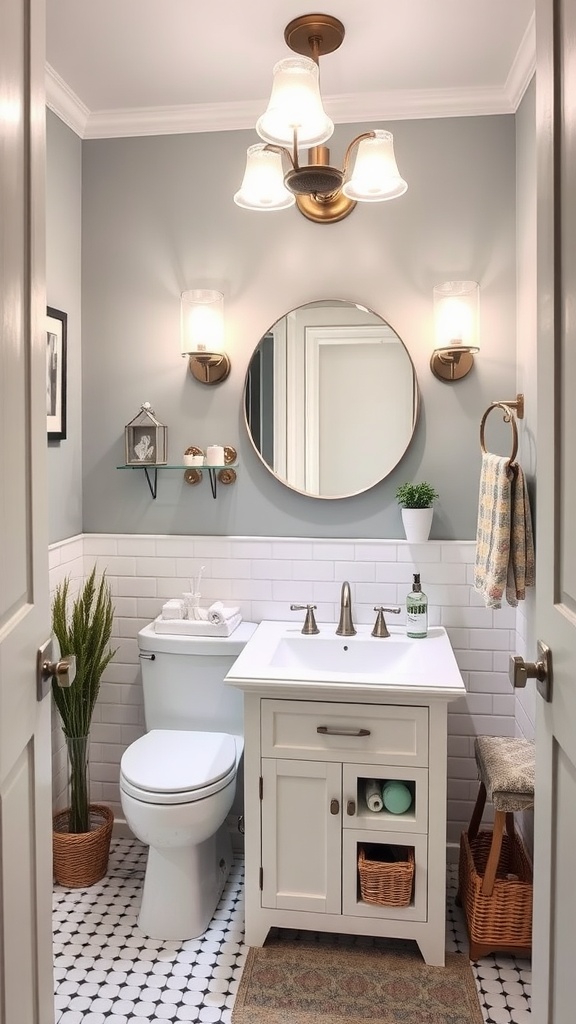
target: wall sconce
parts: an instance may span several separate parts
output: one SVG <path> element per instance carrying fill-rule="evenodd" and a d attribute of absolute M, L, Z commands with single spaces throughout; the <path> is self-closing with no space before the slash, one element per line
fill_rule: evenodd
<path fill-rule="evenodd" d="M 183 356 L 189 355 L 189 369 L 195 379 L 204 384 L 214 384 L 224 381 L 229 374 L 231 367 L 230 359 L 223 349 L 224 341 L 223 296 L 220 292 L 208 289 L 190 289 L 181 294 L 181 350 Z"/>
<path fill-rule="evenodd" d="M 474 363 L 474 353 L 479 352 L 479 284 L 474 281 L 450 281 L 434 288 L 434 307 L 435 347 L 430 360 L 430 366 L 433 373 L 438 379 L 449 381 L 459 380 L 468 374 Z"/>

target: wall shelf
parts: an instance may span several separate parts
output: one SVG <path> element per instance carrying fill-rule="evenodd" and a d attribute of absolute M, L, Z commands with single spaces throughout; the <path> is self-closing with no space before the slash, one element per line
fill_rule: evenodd
<path fill-rule="evenodd" d="M 212 495 L 216 500 L 218 483 L 227 486 L 236 481 L 237 455 L 236 450 L 227 445 L 224 449 L 225 462 L 221 465 L 207 465 L 191 466 L 183 463 L 171 464 L 149 464 L 119 465 L 115 468 L 122 470 L 131 470 L 144 471 L 150 492 L 153 499 L 157 498 L 158 476 L 158 470 L 178 470 L 184 473 L 184 481 L 192 486 L 202 482 L 204 470 L 208 472 Z M 201 449 L 192 446 L 186 451 L 187 455 L 200 456 L 204 454 Z"/>

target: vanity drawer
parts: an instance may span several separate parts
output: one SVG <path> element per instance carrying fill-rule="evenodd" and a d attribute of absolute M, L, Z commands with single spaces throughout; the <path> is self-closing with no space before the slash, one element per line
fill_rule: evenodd
<path fill-rule="evenodd" d="M 389 705 L 376 705 L 263 699 L 261 703 L 261 751 L 263 757 L 290 758 L 304 758 L 308 760 L 339 761 L 372 764 L 377 762 L 394 765 L 427 767 L 428 761 L 428 709 L 424 707 Z"/>

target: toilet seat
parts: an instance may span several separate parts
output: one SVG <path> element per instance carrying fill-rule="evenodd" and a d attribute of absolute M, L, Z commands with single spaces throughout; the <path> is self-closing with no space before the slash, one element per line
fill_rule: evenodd
<path fill-rule="evenodd" d="M 173 730 L 152 730 L 131 744 L 122 756 L 120 768 L 120 786 L 124 792 L 143 802 L 158 804 L 176 804 L 189 803 L 204 799 L 229 785 L 235 779 L 237 760 L 237 748 L 235 738 L 228 734 Z"/>

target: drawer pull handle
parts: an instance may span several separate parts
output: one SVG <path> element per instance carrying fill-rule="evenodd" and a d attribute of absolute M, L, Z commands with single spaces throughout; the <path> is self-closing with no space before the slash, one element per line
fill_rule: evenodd
<path fill-rule="evenodd" d="M 354 800 L 348 800 L 347 803 L 347 812 L 348 816 L 354 816 L 356 811 L 356 805 Z"/>
<path fill-rule="evenodd" d="M 370 735 L 370 730 L 363 728 L 356 729 L 352 728 L 348 729 L 344 728 L 339 728 L 328 726 L 317 726 L 317 733 L 324 735 L 343 736 L 362 737 Z"/>
<path fill-rule="evenodd" d="M 332 799 L 330 803 L 330 813 L 333 815 L 338 815 L 340 810 L 339 801 L 336 799 Z"/>

